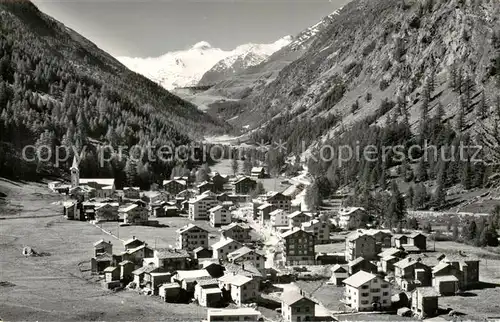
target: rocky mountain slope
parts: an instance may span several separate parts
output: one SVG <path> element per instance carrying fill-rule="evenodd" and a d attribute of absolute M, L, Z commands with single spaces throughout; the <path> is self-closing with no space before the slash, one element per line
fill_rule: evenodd
<path fill-rule="evenodd" d="M 206 132 L 223 132 L 226 124 L 213 119 L 189 103 L 170 93 L 144 77 L 132 72 L 111 56 L 80 35 L 39 11 L 30 1 L 0 1 L 0 175 L 26 177 L 35 173 L 42 174 L 52 173 L 58 170 L 53 167 L 54 153 L 43 163 L 40 156 L 27 163 L 19 154 L 25 145 L 73 146 L 80 149 L 92 142 L 104 142 L 114 147 L 138 145 L 184 144 Z M 97 151 L 91 151 L 90 145 L 82 157 L 89 159 L 81 165 L 85 175 L 123 175 L 126 159 L 107 167 L 97 166 Z M 150 163 L 133 165 L 128 168 L 131 174 L 149 171 L 150 167 L 158 167 L 159 172 L 168 171 L 170 164 Z M 58 166 L 63 170 L 68 166 L 63 163 Z"/>
<path fill-rule="evenodd" d="M 234 125 L 254 127 L 260 126 L 271 118 L 282 117 L 297 119 L 316 119 L 335 115 L 343 121 L 323 132 L 322 136 L 327 137 L 353 123 L 369 116 L 375 116 L 375 122 L 381 122 L 396 110 L 397 106 L 380 112 L 381 100 L 404 101 L 412 124 L 416 126 L 419 119 L 424 84 L 431 77 L 433 82 L 432 102 L 429 113 L 434 113 L 439 102 L 443 105 L 447 122 L 456 123 L 463 90 L 455 91 L 450 84 L 453 75 L 461 75 L 460 80 L 471 81 L 472 100 L 465 110 L 464 119 L 468 129 L 490 126 L 494 117 L 477 122 L 474 110 L 484 92 L 488 107 L 494 107 L 499 88 L 497 84 L 500 72 L 499 42 L 500 28 L 500 2 L 493 0 L 355 0 L 343 8 L 331 19 L 329 24 L 315 35 L 312 43 L 303 54 L 283 68 L 271 82 L 263 82 L 263 86 L 252 86 L 236 108 L 240 113 L 232 116 Z M 224 83 L 239 82 L 237 77 Z M 223 83 L 211 90 L 223 88 Z"/>
<path fill-rule="evenodd" d="M 254 89 L 257 92 L 275 79 L 283 68 L 302 56 L 311 45 L 315 39 L 316 35 L 328 26 L 339 11 L 335 11 L 314 25 L 305 29 L 297 35 L 293 37 L 293 41 L 288 44 L 257 65 L 244 69 L 237 70 L 231 75 L 226 74 L 224 78 L 220 79 L 212 88 L 203 95 L 221 95 L 233 99 L 243 98 L 249 95 Z"/>
<path fill-rule="evenodd" d="M 219 82 L 243 71 L 253 66 L 258 65 L 267 59 L 275 52 L 292 42 L 292 36 L 286 36 L 272 44 L 268 45 L 251 44 L 239 47 L 241 49 L 236 53 L 228 57 L 223 59 L 217 63 L 209 70 L 205 72 L 198 83 L 200 86 L 217 84 Z M 249 49 L 245 49 L 246 46 Z"/>
<path fill-rule="evenodd" d="M 226 75 L 230 75 L 235 71 L 259 64 L 273 53 L 289 43 L 292 39 L 288 36 L 269 44 L 247 44 L 241 45 L 232 50 L 225 50 L 213 47 L 207 42 L 203 41 L 186 50 L 171 52 L 165 54 L 159 57 L 139 58 L 123 57 L 117 57 L 118 60 L 132 70 L 147 77 L 167 89 L 173 89 L 179 87 L 187 87 L 196 85 L 201 80 L 202 85 L 211 84 L 215 82 Z"/>

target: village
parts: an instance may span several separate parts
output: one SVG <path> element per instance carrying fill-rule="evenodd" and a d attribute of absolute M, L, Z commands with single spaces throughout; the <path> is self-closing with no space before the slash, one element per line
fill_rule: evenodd
<path fill-rule="evenodd" d="M 480 280 L 480 257 L 461 251 L 452 253 L 436 252 L 426 234 L 418 230 L 392 231 L 388 229 L 357 228 L 355 223 L 367 213 L 362 207 L 339 207 L 328 211 L 308 212 L 300 202 L 300 189 L 293 189 L 293 184 L 282 191 L 267 191 L 256 196 L 252 194 L 261 179 L 268 177 L 265 167 L 253 167 L 250 175 L 228 175 L 212 172 L 208 181 L 198 182 L 189 177 L 177 177 L 163 181 L 163 186 L 156 191 L 142 191 L 136 187 L 115 188 L 114 179 L 80 178 L 76 159 L 71 168 L 71 183 L 51 182 L 48 187 L 54 192 L 64 194 L 63 215 L 67 220 L 86 221 L 109 234 L 109 239 L 96 240 L 93 245 L 88 245 L 91 273 L 99 278 L 103 288 L 116 291 L 134 291 L 141 295 L 155 296 L 168 303 L 194 303 L 207 309 L 206 321 L 333 321 L 346 314 L 372 314 L 397 319 L 451 319 L 463 314 L 452 307 L 439 305 L 442 299 L 464 296 L 471 290 L 483 288 L 490 284 Z M 169 239 L 176 242 L 166 245 L 157 242 L 164 218 L 177 220 L 180 226 Z M 314 294 L 318 289 L 327 288 L 323 297 Z M 308 283 L 320 286 L 313 290 L 307 287 Z"/>

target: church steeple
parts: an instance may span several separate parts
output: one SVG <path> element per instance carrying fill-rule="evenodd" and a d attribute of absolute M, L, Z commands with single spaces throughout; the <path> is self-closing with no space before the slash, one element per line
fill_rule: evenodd
<path fill-rule="evenodd" d="M 79 171 L 78 164 L 76 156 L 74 156 L 72 165 L 70 169 L 71 175 L 71 187 L 73 188 L 79 186 Z"/>

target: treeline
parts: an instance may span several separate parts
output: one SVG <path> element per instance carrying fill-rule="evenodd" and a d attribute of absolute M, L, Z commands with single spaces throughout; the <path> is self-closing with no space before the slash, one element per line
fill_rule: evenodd
<path fill-rule="evenodd" d="M 28 157 L 35 158 L 35 162 L 29 162 L 22 158 L 21 150 L 28 145 L 56 147 L 62 145 L 75 148 L 79 153 L 86 147 L 81 156 L 81 177 L 116 177 L 118 185 L 130 183 L 145 186 L 169 176 L 176 162 L 152 161 L 145 155 L 140 160 L 127 157 L 130 147 L 136 145 L 144 149 L 148 147 L 156 148 L 166 145 L 173 147 L 188 143 L 202 133 L 222 131 L 225 126 L 143 77 L 129 71 L 111 57 L 80 36 L 42 14 L 29 1 L 1 3 L 0 7 L 5 13 L 0 20 L 0 176 L 25 179 L 35 179 L 48 175 L 61 175 L 70 167 L 73 151 L 67 161 L 54 168 L 55 155 L 50 156 L 33 153 Z M 97 144 L 111 145 L 117 152 L 119 146 L 126 146 L 124 157 L 107 162 L 103 168 L 99 163 Z"/>
<path fill-rule="evenodd" d="M 454 241 L 462 242 L 479 247 L 492 246 L 494 247 L 499 246 L 499 239 L 498 230 L 500 227 L 500 206 L 497 206 L 489 217 L 482 217 L 479 219 L 469 219 L 464 223 L 460 223 L 457 221 L 450 221 L 447 228 L 451 235 Z"/>

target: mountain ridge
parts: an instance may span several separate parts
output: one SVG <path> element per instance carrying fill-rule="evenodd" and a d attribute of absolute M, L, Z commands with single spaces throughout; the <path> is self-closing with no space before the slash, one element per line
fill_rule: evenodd
<path fill-rule="evenodd" d="M 52 152 L 58 147 L 74 148 L 82 154 L 82 175 L 101 177 L 115 177 L 119 186 L 125 183 L 148 187 L 150 183 L 156 180 L 155 176 L 167 177 L 173 165 L 160 160 L 132 162 L 127 155 L 104 166 L 99 164 L 96 142 L 113 147 L 138 145 L 142 147 L 168 145 L 172 147 L 189 143 L 208 132 L 223 133 L 229 128 L 224 122 L 214 119 L 194 106 L 155 84 L 148 79 L 127 69 L 123 64 L 71 29 L 43 13 L 30 1 L 1 1 L 0 6 L 0 112 L 0 175 L 25 179 L 49 175 L 62 175 L 70 166 L 64 162 L 56 164 L 54 152 L 44 161 L 41 157 L 29 155 L 31 162 L 20 153 L 27 146 L 48 146 Z"/>
<path fill-rule="evenodd" d="M 223 69 L 231 69 L 232 63 L 238 60 L 244 60 L 244 65 L 248 67 L 254 64 L 258 64 L 277 50 L 291 41 L 290 36 L 286 36 L 270 44 L 255 44 L 251 43 L 240 45 L 231 50 L 225 50 L 213 47 L 206 41 L 199 42 L 188 49 L 169 52 L 157 57 L 149 57 L 145 58 L 120 56 L 116 58 L 130 69 L 143 75 L 167 89 L 173 89 L 177 87 L 188 87 L 197 85 L 205 73 L 215 67 L 219 71 Z M 247 56 L 253 59 L 245 60 Z"/>

